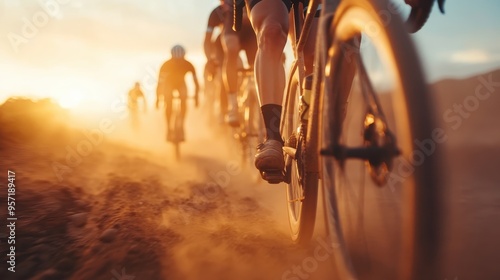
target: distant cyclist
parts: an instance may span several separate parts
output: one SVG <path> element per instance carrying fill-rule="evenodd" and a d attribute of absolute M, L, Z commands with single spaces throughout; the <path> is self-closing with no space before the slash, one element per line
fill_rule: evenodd
<path fill-rule="evenodd" d="M 228 95 L 229 111 L 226 119 L 231 126 L 239 126 L 237 97 L 238 85 L 238 62 L 240 50 L 244 50 L 250 67 L 253 67 L 254 62 L 257 49 L 257 41 L 248 17 L 244 14 L 241 31 L 237 32 L 232 30 L 233 16 L 233 0 L 220 0 L 220 5 L 212 11 L 209 17 L 204 43 L 204 48 L 207 59 L 211 59 L 213 53 L 213 49 L 216 48 L 215 41 L 213 38 L 213 32 L 216 27 L 221 29 L 222 46 L 224 51 L 223 72 L 223 79 L 225 88 Z"/>
<path fill-rule="evenodd" d="M 171 50 L 172 57 L 163 64 L 160 70 L 157 89 L 156 108 L 159 109 L 161 100 L 163 100 L 165 104 L 165 112 L 167 131 L 166 140 L 171 142 L 173 133 L 173 125 L 171 121 L 174 92 L 177 92 L 180 103 L 180 117 L 183 124 L 185 119 L 187 104 L 186 105 L 187 93 L 187 89 L 185 81 L 186 74 L 190 72 L 192 76 L 195 87 L 195 106 L 198 107 L 198 101 L 199 85 L 194 66 L 184 58 L 185 54 L 185 49 L 179 45 L 175 45 Z M 181 135 L 176 135 L 182 142 L 184 139 L 184 124 L 182 126 L 182 130 Z"/>
<path fill-rule="evenodd" d="M 147 105 L 146 104 L 146 100 L 144 95 L 141 89 L 140 84 L 139 82 L 136 82 L 134 86 L 128 93 L 128 98 L 127 96 L 128 102 L 128 107 L 130 115 L 131 125 L 132 123 L 133 128 L 137 129 L 139 124 L 139 106 L 138 104 L 140 99 L 142 99 L 142 102 L 143 112 L 146 112 Z"/>

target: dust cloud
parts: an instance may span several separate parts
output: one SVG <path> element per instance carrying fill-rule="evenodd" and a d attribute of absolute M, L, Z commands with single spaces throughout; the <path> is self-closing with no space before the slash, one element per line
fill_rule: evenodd
<path fill-rule="evenodd" d="M 2 153 L 6 156 L 1 168 L 16 171 L 19 226 L 19 233 L 16 262 L 17 274 L 10 273 L 2 266 L 1 279 L 294 279 L 298 275 L 321 280 L 330 272 L 328 262 L 314 260 L 314 250 L 319 246 L 328 257 L 331 249 L 324 243 L 313 242 L 311 248 L 298 247 L 291 242 L 288 233 L 284 186 L 270 186 L 260 181 L 253 167 L 241 163 L 238 144 L 231 136 L 233 132 L 223 126 L 207 123 L 201 109 L 190 108 L 186 122 L 186 142 L 181 145 L 181 160 L 176 160 L 171 145 L 165 141 L 165 132 L 162 111 L 151 111 L 141 116 L 139 129 L 132 129 L 127 118 L 116 114 L 76 115 L 60 108 L 50 101 L 10 100 L 0 108 L 2 129 Z M 7 254 L 7 248 L 2 245 L 2 256 Z"/>

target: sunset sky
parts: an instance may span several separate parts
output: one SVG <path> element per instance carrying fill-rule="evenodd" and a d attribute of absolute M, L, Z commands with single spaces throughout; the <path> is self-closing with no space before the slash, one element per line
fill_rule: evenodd
<path fill-rule="evenodd" d="M 49 96 L 59 99 L 80 99 L 90 103 L 94 100 L 112 100 L 124 94 L 136 80 L 142 81 L 146 92 L 151 97 L 154 92 L 154 79 L 161 63 L 170 57 L 169 50 L 172 45 L 179 43 L 188 49 L 187 58 L 197 66 L 200 80 L 204 56 L 201 49 L 208 14 L 218 4 L 219 0 L 144 0 L 0 0 L 0 103 L 10 95 Z M 448 0 L 445 6 L 447 15 L 440 15 L 436 6 L 425 28 L 414 37 L 427 72 L 428 78 L 432 81 L 446 77 L 462 77 L 486 71 L 500 67 L 500 0 Z M 402 4 L 403 0 L 392 0 Z"/>

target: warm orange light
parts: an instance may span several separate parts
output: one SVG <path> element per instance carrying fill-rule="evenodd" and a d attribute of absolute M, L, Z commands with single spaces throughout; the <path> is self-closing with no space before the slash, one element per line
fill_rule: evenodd
<path fill-rule="evenodd" d="M 79 106 L 84 96 L 84 94 L 79 90 L 75 89 L 68 92 L 63 95 L 56 98 L 60 106 L 67 109 L 73 109 Z"/>

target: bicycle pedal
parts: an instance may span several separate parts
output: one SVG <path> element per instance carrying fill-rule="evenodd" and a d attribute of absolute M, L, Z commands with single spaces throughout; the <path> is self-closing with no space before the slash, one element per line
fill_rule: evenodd
<path fill-rule="evenodd" d="M 262 171 L 261 174 L 262 179 L 266 180 L 269 184 L 278 184 L 284 181 L 284 175 L 282 170 L 269 170 L 265 171 Z"/>

